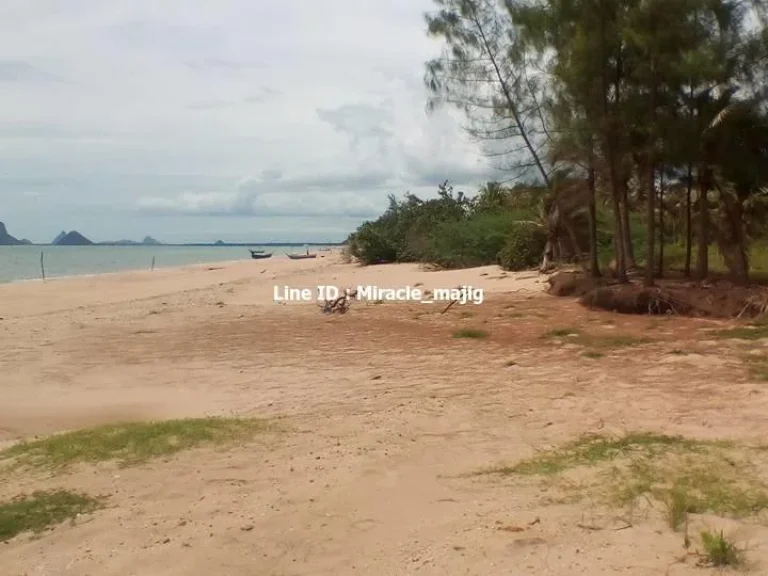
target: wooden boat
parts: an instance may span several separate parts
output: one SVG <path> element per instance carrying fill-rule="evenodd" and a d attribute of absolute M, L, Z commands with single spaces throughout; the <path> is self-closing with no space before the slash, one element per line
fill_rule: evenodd
<path fill-rule="evenodd" d="M 306 253 L 308 254 L 287 254 L 288 258 L 291 259 L 295 260 L 304 259 L 312 259 L 317 257 L 317 254 L 312 254 Z"/>
<path fill-rule="evenodd" d="M 252 259 L 264 259 L 272 257 L 272 253 L 266 253 L 263 251 L 258 251 L 250 250 Z"/>

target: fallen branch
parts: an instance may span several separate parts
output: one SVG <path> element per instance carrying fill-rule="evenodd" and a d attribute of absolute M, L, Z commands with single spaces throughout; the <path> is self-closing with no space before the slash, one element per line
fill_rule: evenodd
<path fill-rule="evenodd" d="M 452 306 L 458 302 L 458 300 L 452 300 L 441 312 L 441 314 L 443 314 L 447 312 Z"/>
<path fill-rule="evenodd" d="M 578 523 L 577 527 L 587 530 L 594 531 L 602 531 L 604 530 L 619 531 L 627 529 L 633 527 L 632 524 L 627 523 L 625 525 L 613 528 L 608 528 L 591 525 L 589 525 Z"/>
<path fill-rule="evenodd" d="M 344 295 L 338 297 L 332 301 L 326 300 L 322 308 L 323 313 L 329 313 L 327 314 L 337 313 L 342 314 L 346 313 L 351 305 L 352 300 L 357 294 L 357 290 L 346 289 Z"/>

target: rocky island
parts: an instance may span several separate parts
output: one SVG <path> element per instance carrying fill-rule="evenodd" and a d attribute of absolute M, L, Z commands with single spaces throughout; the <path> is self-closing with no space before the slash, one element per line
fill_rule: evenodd
<path fill-rule="evenodd" d="M 63 231 L 53 240 L 52 245 L 71 246 L 78 246 L 93 245 L 93 242 L 75 230 L 74 230 L 67 233 Z"/>
<path fill-rule="evenodd" d="M 4 223 L 0 221 L 0 246 L 23 245 L 28 245 L 32 243 L 26 239 L 17 239 L 9 234 Z"/>

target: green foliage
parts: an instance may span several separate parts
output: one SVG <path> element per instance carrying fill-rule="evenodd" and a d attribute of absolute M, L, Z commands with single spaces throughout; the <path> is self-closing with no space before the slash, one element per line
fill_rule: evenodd
<path fill-rule="evenodd" d="M 496 263 L 505 248 L 507 262 L 524 262 L 523 267 L 535 266 L 541 257 L 546 239 L 545 233 L 541 227 L 531 223 L 541 201 L 541 192 L 535 189 L 523 188 L 509 189 L 492 182 L 483 188 L 477 198 L 469 199 L 460 192 L 456 194 L 447 182 L 438 188 L 438 197 L 426 201 L 409 194 L 402 200 L 390 199 L 390 208 L 377 221 L 364 223 L 349 239 L 350 254 L 365 264 L 400 262 L 430 262 L 445 268 L 464 268 Z"/>
<path fill-rule="evenodd" d="M 429 236 L 429 260 L 447 268 L 459 268 L 486 265 L 496 262 L 498 256 L 518 229 L 524 227 L 516 223 L 520 213 L 505 212 L 474 214 L 461 221 L 446 223 L 437 227 Z M 534 266 L 541 257 L 543 245 L 532 258 Z"/>
<path fill-rule="evenodd" d="M 367 222 L 360 226 L 357 231 L 349 237 L 349 249 L 351 256 L 358 259 L 363 263 L 368 265 L 373 264 L 393 262 L 397 261 L 397 247 L 395 243 L 394 230 L 379 220 L 375 222 Z"/>
<path fill-rule="evenodd" d="M 498 253 L 498 264 L 505 269 L 515 271 L 535 267 L 539 262 L 547 241 L 546 232 L 540 227 L 534 224 L 519 223 L 511 228 L 504 245 Z"/>
<path fill-rule="evenodd" d="M 4 502 L 0 502 L 0 542 L 8 540 L 21 533 L 28 531 L 38 533 L 79 515 L 92 512 L 103 506 L 101 500 L 82 494 L 61 490 L 54 491 L 39 491 Z"/>
<path fill-rule="evenodd" d="M 439 225 L 461 222 L 466 216 L 471 207 L 471 201 L 460 191 L 454 196 L 452 187 L 446 182 L 438 187 L 438 198 L 425 201 L 411 194 L 407 194 L 403 200 L 399 201 L 390 195 L 390 207 L 380 218 L 373 222 L 367 222 L 360 226 L 349 238 L 350 254 L 365 264 L 376 264 L 396 262 L 410 262 L 428 260 L 432 254 L 431 235 Z"/>
<path fill-rule="evenodd" d="M 758 17 L 765 2 L 728 0 L 646 1 L 596 0 L 541 1 L 435 0 L 435 10 L 426 15 L 428 36 L 442 41 L 440 56 L 426 63 L 425 74 L 431 105 L 452 104 L 465 114 L 468 132 L 497 156 L 505 148 L 504 163 L 523 173 L 532 169 L 543 183 L 542 211 L 536 219 L 550 236 L 553 259 L 566 261 L 593 242 L 584 218 L 588 198 L 595 198 L 600 220 L 595 250 L 604 265 L 616 258 L 619 264 L 657 262 L 657 243 L 685 242 L 688 214 L 692 214 L 692 241 L 699 243 L 703 255 L 709 246 L 718 246 L 722 263 L 739 279 L 745 280 L 750 267 L 750 243 L 764 236 L 768 219 L 768 111 L 765 106 L 768 49 L 766 19 Z M 510 197 L 491 182 L 480 191 L 475 209 L 492 213 L 511 208 Z M 630 229 L 621 231 L 632 249 L 620 258 L 616 251 L 625 243 L 613 243 L 614 211 L 620 207 L 630 213 Z M 589 172 L 589 195 L 583 195 L 577 186 L 560 186 L 558 174 L 585 183 Z M 698 222 L 697 195 L 701 189 L 707 194 L 706 221 Z M 659 230 L 661 196 L 658 174 L 665 174 L 664 221 Z"/>
<path fill-rule="evenodd" d="M 709 531 L 702 531 L 701 534 L 702 543 L 707 561 L 713 566 L 738 566 L 743 562 L 741 552 L 732 541 L 725 537 L 722 531 L 718 533 L 713 533 Z"/>
<path fill-rule="evenodd" d="M 96 463 L 106 461 L 116 461 L 122 466 L 140 464 L 154 458 L 170 455 L 205 444 L 220 445 L 246 440 L 271 428 L 266 420 L 217 417 L 145 422 L 129 422 L 73 431 L 19 443 L 0 451 L 0 464 L 10 464 L 10 468 L 39 467 L 63 470 L 77 463 Z"/>

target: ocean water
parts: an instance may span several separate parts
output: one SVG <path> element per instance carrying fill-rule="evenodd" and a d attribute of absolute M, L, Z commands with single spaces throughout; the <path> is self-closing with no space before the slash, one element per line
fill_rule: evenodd
<path fill-rule="evenodd" d="M 0 246 L 0 283 L 4 283 L 41 278 L 40 256 L 42 251 L 46 277 L 75 276 L 133 270 L 150 269 L 154 257 L 155 268 L 172 267 L 215 262 L 252 259 L 247 247 L 217 246 L 97 246 Z M 252 244 L 251 249 L 260 249 L 273 253 L 273 257 L 292 252 L 305 252 L 303 247 L 272 246 L 266 247 Z M 314 253 L 323 247 L 313 246 L 309 250 Z"/>

